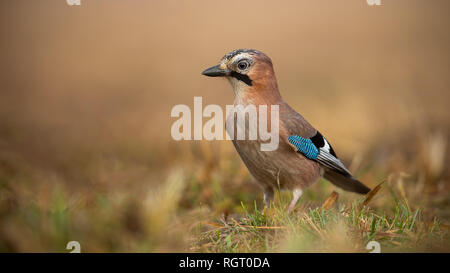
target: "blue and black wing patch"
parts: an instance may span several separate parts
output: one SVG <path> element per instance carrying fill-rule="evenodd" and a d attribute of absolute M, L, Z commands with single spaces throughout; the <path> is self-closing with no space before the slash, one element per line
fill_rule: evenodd
<path fill-rule="evenodd" d="M 288 141 L 297 148 L 298 152 L 300 152 L 308 158 L 312 160 L 316 159 L 319 153 L 319 151 L 310 138 L 305 138 L 295 135 L 290 135 L 292 136 L 288 136 Z"/>
<path fill-rule="evenodd" d="M 350 173 L 340 161 L 337 157 L 333 149 L 329 144 L 325 138 L 318 131 L 314 136 L 310 138 L 306 138 L 296 135 L 292 135 L 288 136 L 288 140 L 291 144 L 297 148 L 297 152 L 299 152 L 309 159 L 316 161 L 326 167 L 330 169 L 346 175 L 350 175 Z"/>
<path fill-rule="evenodd" d="M 331 146 L 323 136 L 318 131 L 312 138 L 306 138 L 295 135 L 288 136 L 288 142 L 296 148 L 298 152 L 302 153 L 307 158 L 315 161 L 325 167 L 324 179 L 325 178 L 335 185 L 345 190 L 362 194 L 366 194 L 371 190 L 369 188 L 353 177 L 350 173 L 337 157 Z"/>

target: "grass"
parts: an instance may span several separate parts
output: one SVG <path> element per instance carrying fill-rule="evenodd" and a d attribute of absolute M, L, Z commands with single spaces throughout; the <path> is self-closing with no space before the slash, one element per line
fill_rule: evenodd
<path fill-rule="evenodd" d="M 325 179 L 305 191 L 293 214 L 287 216 L 286 209 L 292 195 L 287 192 L 277 192 L 275 201 L 270 208 L 263 208 L 260 198 L 251 195 L 246 197 L 234 194 L 234 188 L 222 187 L 217 194 L 211 194 L 213 207 L 217 216 L 198 220 L 202 223 L 191 235 L 189 251 L 224 252 L 369 252 L 368 243 L 374 241 L 380 243 L 382 252 L 446 252 L 450 250 L 448 215 L 449 208 L 447 188 L 442 184 L 445 179 L 447 171 L 441 162 L 446 157 L 433 154 L 428 151 L 415 153 L 420 156 L 407 158 L 395 168 L 411 171 L 409 173 L 394 171 L 390 156 L 378 164 L 372 163 L 361 165 L 355 173 L 365 181 L 371 182 L 372 191 L 366 197 L 342 191 L 334 192 L 334 188 Z M 415 143 L 415 147 L 446 146 L 441 137 L 430 137 L 423 140 L 411 138 L 411 143 Z M 220 173 L 231 173 L 228 169 L 219 167 L 215 170 Z M 228 210 L 214 204 L 227 203 Z M 235 197 L 231 200 L 223 201 L 222 199 Z M 391 147 L 400 147 L 394 142 Z M 418 144 L 422 141 L 426 141 L 426 145 Z M 377 156 L 367 154 L 368 158 Z M 442 155 L 442 149 L 436 149 Z M 432 190 L 440 187 L 441 191 Z M 439 142 L 432 144 L 433 139 Z M 229 183 L 229 178 L 223 178 Z M 355 168 L 354 161 L 351 166 Z"/>
<path fill-rule="evenodd" d="M 65 247 L 70 240 L 80 242 L 82 252 L 168 252 L 176 251 L 201 252 L 370 252 L 366 248 L 371 241 L 379 242 L 382 252 L 448 252 L 450 247 L 448 232 L 449 210 L 448 193 L 444 183 L 448 172 L 436 157 L 421 153 L 420 161 L 413 157 L 400 160 L 399 170 L 410 170 L 409 174 L 393 169 L 391 155 L 376 164 L 377 154 L 366 153 L 367 163 L 349 164 L 359 178 L 374 189 L 365 197 L 339 190 L 323 179 L 305 191 L 294 212 L 288 216 L 286 209 L 291 197 L 290 192 L 278 191 L 270 208 L 263 208 L 261 191 L 251 182 L 250 175 L 233 150 L 219 149 L 212 143 L 193 148 L 194 153 L 188 156 L 183 164 L 174 165 L 160 176 L 155 176 L 154 168 L 141 166 L 123 159 L 98 158 L 85 159 L 86 170 L 74 167 L 78 172 L 76 178 L 92 179 L 93 183 L 76 185 L 70 171 L 65 175 L 39 168 L 20 158 L 3 158 L 0 165 L 0 252 L 68 252 Z M 423 145 L 416 144 L 417 149 Z"/>
<path fill-rule="evenodd" d="M 382 252 L 411 251 L 427 251 L 427 243 L 433 242 L 433 249 L 447 249 L 448 245 L 447 231 L 443 229 L 437 220 L 430 223 L 423 221 L 420 209 L 410 210 L 406 204 L 400 201 L 393 207 L 391 212 L 377 211 L 367 206 L 362 206 L 364 199 L 347 206 L 344 204 L 328 209 L 321 207 L 308 208 L 303 207 L 291 215 L 286 214 L 286 204 L 277 203 L 272 207 L 264 210 L 264 214 L 255 205 L 251 212 L 243 203 L 244 214 L 238 219 L 221 219 L 217 222 L 207 224 L 213 228 L 200 234 L 197 247 L 202 251 L 213 252 L 272 252 L 276 251 L 289 252 L 368 252 L 366 246 L 371 241 L 380 242 Z"/>

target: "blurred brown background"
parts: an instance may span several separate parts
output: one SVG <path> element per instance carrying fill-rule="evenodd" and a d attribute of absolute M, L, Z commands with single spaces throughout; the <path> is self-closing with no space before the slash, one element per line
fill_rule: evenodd
<path fill-rule="evenodd" d="M 81 0 L 81 6 L 68 6 L 64 0 L 42 1 L 13 0 L 0 2 L 0 167 L 4 183 L 11 193 L 2 193 L 6 213 L 29 197 L 39 203 L 39 194 L 47 196 L 45 187 L 54 180 L 75 188 L 81 185 L 86 191 L 118 193 L 130 196 L 159 182 L 177 166 L 198 173 L 193 159 L 204 144 L 172 141 L 169 130 L 174 120 L 170 116 L 170 109 L 177 104 L 193 105 L 193 96 L 202 96 L 204 104 L 232 104 L 232 90 L 225 80 L 207 78 L 200 75 L 202 70 L 216 63 L 225 53 L 238 48 L 254 48 L 267 53 L 273 60 L 282 95 L 298 111 L 327 136 L 347 163 L 359 155 L 363 163 L 389 160 L 386 170 L 409 171 L 398 162 L 415 159 L 424 148 L 412 148 L 413 139 L 428 139 L 430 134 L 443 138 L 445 157 L 449 130 L 450 68 L 449 1 L 382 0 L 382 6 L 368 6 L 365 0 L 340 1 L 328 0 L 281 1 L 143 1 Z M 240 165 L 230 142 L 216 144 Z M 13 239 L 9 247 L 18 250 L 40 248 L 16 243 Z M 23 201 L 15 200 L 20 193 L 24 194 Z M 23 184 L 13 183 L 25 176 Z M 367 154 L 376 154 L 368 160 Z M 11 238 L 10 231 L 3 231 Z"/>

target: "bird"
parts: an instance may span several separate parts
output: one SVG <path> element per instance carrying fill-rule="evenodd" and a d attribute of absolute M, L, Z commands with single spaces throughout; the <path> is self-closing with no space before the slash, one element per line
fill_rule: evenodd
<path fill-rule="evenodd" d="M 272 61 L 265 53 L 252 49 L 238 49 L 228 53 L 220 60 L 218 64 L 203 71 L 203 75 L 211 77 L 226 77 L 231 84 L 234 94 L 234 106 L 263 105 L 278 105 L 279 113 L 279 143 L 277 149 L 270 151 L 262 151 L 259 147 L 261 139 L 252 140 L 248 139 L 232 139 L 234 146 L 245 165 L 264 193 L 264 207 L 269 207 L 273 201 L 275 189 L 292 191 L 293 196 L 287 210 L 288 214 L 294 211 L 295 206 L 305 189 L 312 185 L 322 177 L 343 190 L 366 195 L 371 189 L 355 178 L 339 159 L 333 148 L 324 136 L 310 124 L 307 120 L 284 101 L 279 91 Z M 235 116 L 230 114 L 225 125 L 228 132 L 229 121 L 234 121 Z"/>

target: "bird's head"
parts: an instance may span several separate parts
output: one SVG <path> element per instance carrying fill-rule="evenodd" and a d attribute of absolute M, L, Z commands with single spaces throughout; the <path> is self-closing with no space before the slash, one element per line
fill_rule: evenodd
<path fill-rule="evenodd" d="M 226 54 L 220 61 L 219 64 L 207 69 L 202 72 L 203 75 L 211 77 L 226 77 L 230 82 L 236 94 L 240 94 L 244 92 L 260 91 L 265 90 L 276 90 L 278 93 L 276 80 L 271 59 L 265 54 L 259 51 L 251 49 L 238 49 Z"/>

